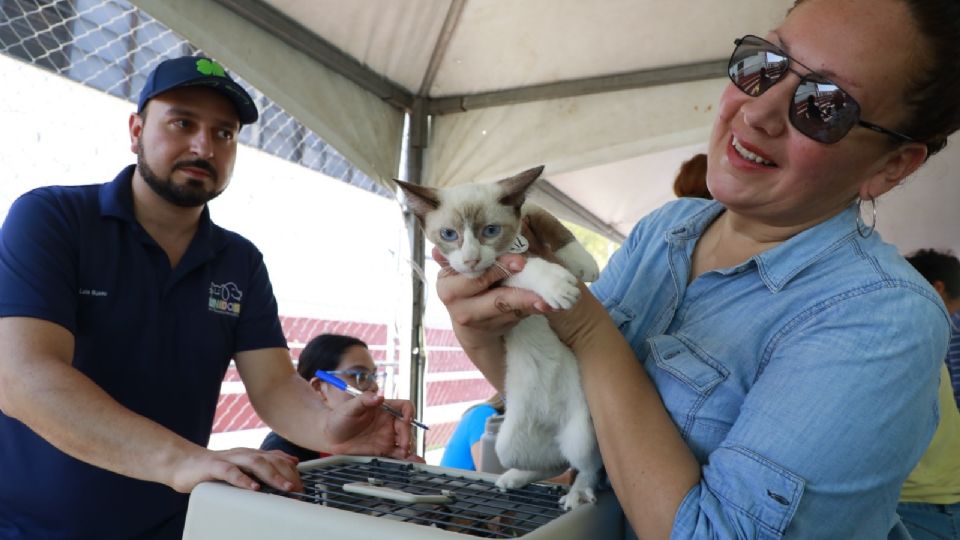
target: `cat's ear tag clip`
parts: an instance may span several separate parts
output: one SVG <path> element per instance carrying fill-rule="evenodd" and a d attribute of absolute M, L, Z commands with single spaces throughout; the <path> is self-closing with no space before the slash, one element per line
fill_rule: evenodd
<path fill-rule="evenodd" d="M 529 247 L 529 243 L 526 238 L 519 233 L 512 243 L 508 251 L 511 253 L 525 253 Z"/>

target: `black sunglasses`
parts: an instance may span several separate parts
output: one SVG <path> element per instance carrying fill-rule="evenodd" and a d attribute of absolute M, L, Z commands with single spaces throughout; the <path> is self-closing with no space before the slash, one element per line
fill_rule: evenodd
<path fill-rule="evenodd" d="M 798 131 L 816 141 L 828 144 L 839 142 L 856 124 L 905 142 L 914 142 L 910 137 L 860 119 L 860 106 L 851 96 L 836 84 L 791 58 L 774 44 L 754 35 L 748 35 L 735 40 L 736 46 L 729 60 L 728 75 L 735 86 L 749 96 L 758 97 L 793 71 L 800 78 L 789 112 L 790 122 Z M 808 72 L 802 75 L 790 67 L 791 61 L 805 68 Z"/>

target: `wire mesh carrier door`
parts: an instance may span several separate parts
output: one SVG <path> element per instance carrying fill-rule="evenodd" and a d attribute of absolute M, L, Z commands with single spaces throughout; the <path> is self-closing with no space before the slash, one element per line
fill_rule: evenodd
<path fill-rule="evenodd" d="M 191 494 L 183 540 L 290 538 L 326 538 L 368 540 L 372 538 L 409 539 L 519 538 L 560 540 L 571 539 L 617 539 L 623 537 L 623 517 L 612 491 L 600 493 L 596 504 L 584 505 L 570 512 L 563 512 L 558 500 L 565 492 L 564 487 L 547 484 L 531 484 L 522 489 L 500 492 L 494 484 L 496 475 L 384 459 L 349 456 L 336 456 L 300 464 L 305 493 L 290 493 L 269 489 L 258 492 L 244 490 L 221 483 L 202 483 Z"/>

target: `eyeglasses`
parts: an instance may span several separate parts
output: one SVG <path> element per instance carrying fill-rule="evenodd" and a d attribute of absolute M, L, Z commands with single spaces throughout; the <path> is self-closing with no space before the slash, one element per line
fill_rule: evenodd
<path fill-rule="evenodd" d="M 800 78 L 789 112 L 790 122 L 798 131 L 816 141 L 827 144 L 838 143 L 856 124 L 905 142 L 915 141 L 910 137 L 860 119 L 860 106 L 851 96 L 836 84 L 791 58 L 774 44 L 754 35 L 748 35 L 734 41 L 736 46 L 729 60 L 728 75 L 735 86 L 749 96 L 758 97 L 793 71 Z M 809 72 L 802 75 L 790 67 L 792 61 Z"/>
<path fill-rule="evenodd" d="M 325 371 L 325 373 L 337 376 L 361 391 L 367 391 L 375 385 L 379 376 L 379 372 L 375 371 L 369 371 L 362 369 L 350 369 L 346 370 Z"/>

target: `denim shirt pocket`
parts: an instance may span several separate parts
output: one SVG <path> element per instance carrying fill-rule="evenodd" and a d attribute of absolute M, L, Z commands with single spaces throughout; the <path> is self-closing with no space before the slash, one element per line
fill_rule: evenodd
<path fill-rule="evenodd" d="M 679 428 L 683 437 L 688 439 L 698 420 L 710 421 L 701 417 L 701 409 L 709 396 L 729 375 L 729 370 L 702 350 L 672 335 L 659 335 L 649 339 L 650 353 L 658 372 L 651 374 L 655 379 L 665 405 Z"/>

